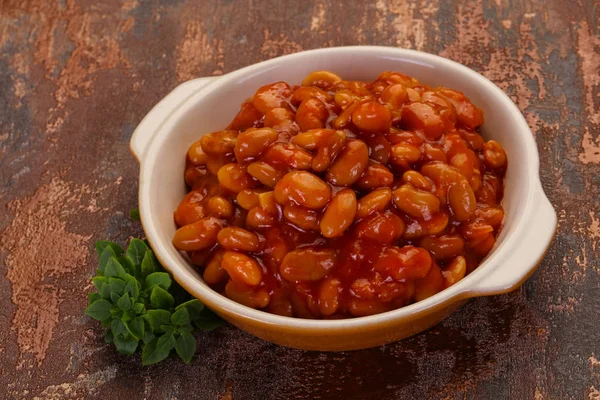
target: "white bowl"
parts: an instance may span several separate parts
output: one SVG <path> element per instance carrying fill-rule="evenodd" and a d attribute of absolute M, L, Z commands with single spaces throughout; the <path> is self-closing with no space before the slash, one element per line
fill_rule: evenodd
<path fill-rule="evenodd" d="M 555 211 L 543 192 L 539 177 L 539 158 L 535 140 L 522 114 L 504 92 L 487 79 L 467 67 L 434 55 L 410 50 L 371 46 L 358 46 L 320 49 L 302 52 L 258 63 L 220 77 L 200 78 L 181 84 L 153 108 L 136 129 L 131 140 L 131 150 L 140 163 L 139 202 L 141 219 L 148 239 L 158 258 L 183 287 L 228 321 L 266 340 L 297 348 L 324 350 L 343 350 L 371 347 L 398 340 L 428 328 L 447 316 L 468 298 L 503 293 L 513 290 L 532 274 L 543 257 L 554 235 L 557 221 Z M 258 87 L 280 80 L 299 85 L 303 77 L 315 70 L 331 70 L 346 79 L 374 80 L 382 71 L 391 70 L 410 75 L 431 86 L 446 86 L 463 92 L 478 106 L 484 110 L 485 121 L 480 130 L 484 138 L 497 140 L 508 153 L 509 166 L 506 175 L 503 205 L 505 212 L 504 226 L 492 252 L 478 268 L 458 283 L 427 299 L 393 311 L 366 317 L 338 320 L 311 320 L 279 316 L 243 306 L 213 291 L 171 243 L 176 227 L 173 220 L 173 212 L 186 192 L 183 177 L 186 150 L 203 134 L 223 129 L 238 111 L 241 103 L 253 94 Z"/>

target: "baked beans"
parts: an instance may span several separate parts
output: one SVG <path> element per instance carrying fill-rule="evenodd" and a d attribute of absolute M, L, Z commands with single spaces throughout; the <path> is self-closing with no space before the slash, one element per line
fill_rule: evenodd
<path fill-rule="evenodd" d="M 191 263 L 199 268 L 205 282 L 220 293 L 244 305 L 281 315 L 308 318 L 337 318 L 366 316 L 395 309 L 432 296 L 458 282 L 475 269 L 493 247 L 505 216 L 501 203 L 508 154 L 496 140 L 484 141 L 478 130 L 484 120 L 483 112 L 462 93 L 449 88 L 431 87 L 398 72 L 385 72 L 372 82 L 348 81 L 330 71 L 316 71 L 308 75 L 298 87 L 281 81 L 261 87 L 243 104 L 229 126 L 198 138 L 187 150 L 184 178 L 189 190 L 173 214 L 178 229 L 172 241 L 176 248 L 189 254 Z"/>

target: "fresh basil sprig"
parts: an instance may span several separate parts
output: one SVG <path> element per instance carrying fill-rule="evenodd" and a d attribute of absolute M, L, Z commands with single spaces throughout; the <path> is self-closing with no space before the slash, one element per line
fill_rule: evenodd
<path fill-rule="evenodd" d="M 106 241 L 97 241 L 96 250 L 99 256 L 99 266 L 92 281 L 97 291 L 89 294 L 89 304 L 84 313 L 101 322 L 103 327 L 108 329 L 105 336 L 105 342 L 114 344 L 121 354 L 133 354 L 139 347 L 142 351 L 142 365 L 148 365 L 157 363 L 168 357 L 173 349 L 185 363 L 189 363 L 196 351 L 196 340 L 192 333 L 196 330 L 212 330 L 225 323 L 219 317 L 207 308 L 198 300 L 193 298 L 179 286 L 163 268 L 147 244 L 139 239 L 133 239 L 125 252 L 118 244 Z"/>

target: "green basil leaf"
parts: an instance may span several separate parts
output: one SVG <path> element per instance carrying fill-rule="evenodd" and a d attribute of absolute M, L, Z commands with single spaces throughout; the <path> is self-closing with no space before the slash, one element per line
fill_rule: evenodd
<path fill-rule="evenodd" d="M 110 294 L 110 299 L 112 303 L 116 305 L 117 304 L 119 300 L 122 295 L 123 294 L 111 291 Z"/>
<path fill-rule="evenodd" d="M 114 257 L 110 257 L 108 261 L 104 273 L 104 275 L 108 278 L 114 277 L 115 278 L 125 279 L 126 274 L 127 274 L 125 270 L 121 264 Z"/>
<path fill-rule="evenodd" d="M 114 334 L 113 336 L 112 330 L 107 330 L 104 338 L 105 342 L 106 343 L 113 343 L 114 339 Z"/>
<path fill-rule="evenodd" d="M 151 293 L 150 300 L 151 304 L 153 308 L 159 308 L 166 309 L 174 305 L 174 300 L 172 295 L 160 286 L 155 286 Z"/>
<path fill-rule="evenodd" d="M 121 336 L 126 330 L 126 328 L 124 324 L 120 319 L 116 318 L 113 318 L 111 322 L 111 330 L 113 334 L 114 337 Z"/>
<path fill-rule="evenodd" d="M 111 315 L 114 317 L 120 318 L 123 314 L 123 311 L 118 308 L 114 307 L 110 310 Z M 116 303 L 115 301 L 113 304 Z M 117 300 L 118 302 L 118 299 Z"/>
<path fill-rule="evenodd" d="M 125 287 L 126 285 L 124 280 L 117 278 L 109 278 L 110 289 L 112 293 L 113 292 L 120 294 L 118 295 L 123 295 L 125 292 Z"/>
<path fill-rule="evenodd" d="M 85 309 L 85 313 L 91 317 L 97 320 L 103 321 L 107 320 L 112 317 L 110 311 L 113 306 L 108 300 L 100 299 L 91 304 Z"/>
<path fill-rule="evenodd" d="M 101 295 L 99 293 L 95 292 L 91 293 L 88 293 L 88 305 L 92 304 L 93 303 L 98 300 L 102 299 Z"/>
<path fill-rule="evenodd" d="M 140 221 L 140 213 L 138 208 L 137 208 L 130 210 L 130 218 L 135 221 Z"/>
<path fill-rule="evenodd" d="M 200 313 L 205 308 L 203 303 L 201 302 L 197 299 L 193 299 L 180 304 L 176 307 L 176 311 L 182 308 L 187 308 L 189 312 L 192 319 L 193 319 L 195 314 Z"/>
<path fill-rule="evenodd" d="M 193 323 L 197 328 L 202 330 L 209 331 L 213 330 L 225 324 L 226 322 L 208 308 L 205 308 L 204 310 L 193 318 Z"/>
<path fill-rule="evenodd" d="M 195 330 L 194 329 L 191 324 L 188 323 L 187 325 L 178 327 L 177 330 L 180 334 L 183 333 L 191 333 Z"/>
<path fill-rule="evenodd" d="M 139 294 L 138 299 L 141 302 L 147 303 L 144 301 L 149 298 L 150 293 L 145 292 L 147 291 L 141 290 Z M 141 282 L 140 283 L 141 285 Z"/>
<path fill-rule="evenodd" d="M 136 267 L 140 267 L 142 263 L 145 254 L 149 249 L 143 241 L 139 239 L 135 238 L 131 240 L 126 252 L 126 256 L 131 260 Z"/>
<path fill-rule="evenodd" d="M 100 289 L 99 292 L 102 298 L 106 300 L 108 300 L 111 298 L 110 285 L 109 283 L 104 283 Z"/>
<path fill-rule="evenodd" d="M 123 294 L 119 299 L 118 298 L 117 305 L 121 310 L 126 311 L 131 309 L 132 308 L 132 304 L 131 299 L 127 293 Z"/>
<path fill-rule="evenodd" d="M 151 340 L 155 338 L 155 336 L 151 330 L 146 328 L 145 333 L 143 340 L 144 344 L 148 344 Z"/>
<path fill-rule="evenodd" d="M 167 333 L 171 333 L 171 334 L 175 333 L 176 330 L 174 326 L 169 323 L 170 324 L 164 324 L 160 326 L 160 328 L 163 332 Z"/>
<path fill-rule="evenodd" d="M 120 255 L 124 252 L 123 250 L 118 244 L 108 241 L 96 241 L 95 246 L 98 256 L 101 256 L 106 247 L 110 247 L 118 257 Z"/>
<path fill-rule="evenodd" d="M 116 346 L 118 352 L 123 354 L 130 355 L 134 353 L 137 348 L 138 344 L 138 340 L 137 340 L 130 335 L 126 336 L 128 337 L 116 336 L 114 338 L 114 342 Z"/>
<path fill-rule="evenodd" d="M 99 292 L 103 284 L 107 282 L 107 279 L 103 276 L 97 276 L 93 278 L 92 277 L 92 282 L 95 287 Z"/>
<path fill-rule="evenodd" d="M 183 307 L 176 311 L 171 317 L 171 321 L 174 325 L 178 326 L 182 326 L 188 324 L 190 321 L 190 317 L 187 308 Z"/>
<path fill-rule="evenodd" d="M 125 284 L 126 284 L 132 281 L 133 280 L 137 280 L 136 278 L 129 273 L 127 273 L 124 279 Z"/>
<path fill-rule="evenodd" d="M 171 318 L 171 314 L 169 311 L 161 309 L 156 309 L 152 310 L 148 310 L 146 314 L 144 315 L 144 319 L 149 323 L 153 331 L 158 333 L 162 332 L 161 325 L 165 325 L 170 323 Z"/>
<path fill-rule="evenodd" d="M 183 361 L 187 364 L 191 361 L 196 351 L 197 344 L 196 340 L 192 334 L 188 333 L 182 333 L 178 338 L 176 342 L 175 348 L 177 353 Z"/>
<path fill-rule="evenodd" d="M 99 270 L 101 275 L 104 275 L 105 268 L 110 258 L 113 257 L 116 259 L 118 256 L 112 247 L 108 246 L 107 245 L 102 252 L 99 257 L 99 261 L 98 270 Z M 122 254 L 122 249 L 121 252 Z"/>
<path fill-rule="evenodd" d="M 171 278 L 169 274 L 165 272 L 155 272 L 148 275 L 145 280 L 144 285 L 144 290 L 149 291 L 155 287 L 159 286 L 166 290 L 170 287 L 172 282 Z"/>
<path fill-rule="evenodd" d="M 173 333 L 171 332 L 167 332 L 159 337 L 157 344 L 157 349 L 161 349 L 168 352 L 174 348 L 176 343 L 176 340 Z"/>
<path fill-rule="evenodd" d="M 155 256 L 152 250 L 148 250 L 145 254 L 141 266 L 141 277 L 145 278 L 154 272 L 160 272 L 163 270 L 162 267 Z"/>
<path fill-rule="evenodd" d="M 145 310 L 145 306 L 144 303 L 138 303 L 140 302 L 133 304 L 133 311 L 134 311 L 136 315 L 145 314 L 143 311 Z"/>
<path fill-rule="evenodd" d="M 144 322 L 142 318 L 141 317 L 137 317 L 127 322 L 126 321 L 125 326 L 131 335 L 135 338 L 139 340 L 143 338 L 144 336 Z"/>
<path fill-rule="evenodd" d="M 133 299 L 137 299 L 139 296 L 140 291 L 139 282 L 134 278 L 133 277 L 125 286 L 125 292 L 129 294 L 129 296 Z"/>
<path fill-rule="evenodd" d="M 127 322 L 130 321 L 135 318 L 135 314 L 132 309 L 130 309 L 128 310 L 123 312 L 121 319 L 123 322 Z"/>
<path fill-rule="evenodd" d="M 144 347 L 142 353 L 142 365 L 149 365 L 157 363 L 165 359 L 169 355 L 170 351 L 165 351 L 164 349 L 156 347 L 159 339 L 155 337 L 150 340 Z"/>
<path fill-rule="evenodd" d="M 139 267 L 136 267 L 130 258 L 127 255 L 123 255 L 118 258 L 119 263 L 121 263 L 121 264 L 128 273 L 136 277 L 140 276 L 139 275 Z"/>

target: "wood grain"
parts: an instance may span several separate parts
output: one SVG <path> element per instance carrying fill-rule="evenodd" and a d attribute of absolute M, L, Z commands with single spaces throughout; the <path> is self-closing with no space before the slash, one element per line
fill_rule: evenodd
<path fill-rule="evenodd" d="M 309 1 L 65 0 L 0 0 L 0 293 L 0 398 L 286 399 L 585 399 L 600 400 L 600 338 L 597 320 L 600 307 L 600 265 L 597 251 L 600 246 L 600 58 L 600 3 L 595 0 L 562 1 L 506 0 L 404 0 L 367 2 Z M 199 76 L 219 75 L 262 60 L 306 49 L 357 44 L 373 44 L 412 48 L 443 55 L 479 71 L 504 89 L 521 109 L 534 132 L 540 150 L 542 184 L 559 214 L 558 234 L 538 272 L 521 289 L 507 295 L 473 300 L 445 322 L 425 333 L 399 343 L 371 350 L 332 354 L 292 350 L 265 343 L 229 326 L 199 337 L 199 356 L 188 367 L 175 360 L 144 369 L 136 357 L 122 357 L 103 343 L 98 324 L 82 315 L 96 262 L 92 247 L 95 239 L 110 239 L 123 243 L 132 235 L 142 235 L 139 224 L 129 222 L 127 212 L 136 205 L 138 167 L 127 147 L 132 131 L 149 109 L 180 82 Z"/>

